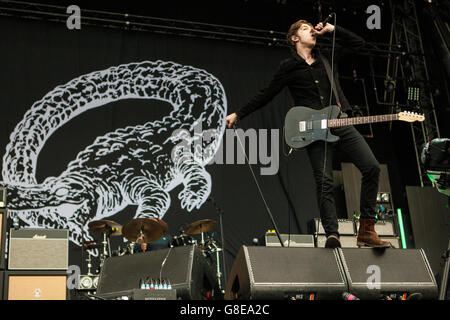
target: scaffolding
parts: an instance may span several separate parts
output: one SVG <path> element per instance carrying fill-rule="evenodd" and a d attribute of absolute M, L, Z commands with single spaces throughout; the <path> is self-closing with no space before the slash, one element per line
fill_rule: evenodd
<path fill-rule="evenodd" d="M 423 113 L 425 117 L 425 121 L 421 122 L 413 122 L 410 124 L 420 182 L 421 186 L 427 185 L 431 185 L 431 181 L 427 178 L 426 173 L 421 165 L 420 156 L 425 143 L 440 136 L 434 101 L 432 93 L 427 88 L 430 81 L 424 50 L 419 22 L 415 2 L 414 0 L 410 0 L 394 1 L 390 0 L 391 15 L 392 15 L 390 43 L 390 49 L 400 50 L 405 52 L 402 56 L 394 55 L 390 55 L 387 64 L 385 84 L 390 81 L 394 87 L 397 79 L 401 79 L 404 88 L 407 90 L 407 107 L 415 112 Z M 395 90 L 385 90 L 384 101 L 394 105 L 395 97 Z"/>

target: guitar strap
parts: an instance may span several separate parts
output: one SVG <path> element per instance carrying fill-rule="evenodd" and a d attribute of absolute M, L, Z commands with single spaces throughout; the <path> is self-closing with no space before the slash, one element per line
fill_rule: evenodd
<path fill-rule="evenodd" d="M 320 52 L 319 55 L 324 65 L 329 81 L 335 96 L 336 100 L 338 104 L 342 104 L 340 102 L 339 96 L 338 96 L 335 84 L 335 81 L 332 81 L 331 72 L 331 68 L 329 63 L 325 56 L 323 56 Z"/>

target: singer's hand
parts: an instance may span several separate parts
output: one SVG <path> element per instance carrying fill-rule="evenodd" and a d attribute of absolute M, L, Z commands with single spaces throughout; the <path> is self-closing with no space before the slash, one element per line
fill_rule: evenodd
<path fill-rule="evenodd" d="M 315 31 L 317 35 L 323 35 L 325 33 L 329 32 L 333 32 L 335 27 L 329 23 L 326 23 L 325 28 L 322 23 L 322 21 L 315 26 Z"/>
<path fill-rule="evenodd" d="M 226 118 L 226 124 L 228 128 L 231 128 L 232 125 L 237 122 L 237 114 L 235 113 L 233 113 L 229 115 Z"/>

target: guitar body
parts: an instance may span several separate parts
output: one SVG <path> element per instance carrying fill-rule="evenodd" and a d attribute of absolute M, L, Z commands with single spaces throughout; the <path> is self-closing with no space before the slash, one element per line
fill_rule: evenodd
<path fill-rule="evenodd" d="M 336 142 L 339 138 L 338 136 L 332 135 L 328 126 L 328 120 L 337 119 L 340 112 L 340 107 L 333 105 L 320 110 L 303 107 L 292 107 L 285 116 L 285 141 L 291 148 L 296 149 L 303 148 L 316 141 Z"/>

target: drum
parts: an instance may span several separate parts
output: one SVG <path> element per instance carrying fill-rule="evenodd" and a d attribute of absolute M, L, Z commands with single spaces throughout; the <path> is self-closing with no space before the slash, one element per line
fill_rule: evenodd
<path fill-rule="evenodd" d="M 174 236 L 173 237 L 171 244 L 172 247 L 186 246 L 189 245 L 196 244 L 196 241 L 191 237 L 187 235 L 183 234 Z"/>
<path fill-rule="evenodd" d="M 214 253 L 222 251 L 222 249 L 218 247 L 218 246 L 214 238 L 209 238 L 205 243 L 205 245 L 199 247 L 202 251 L 205 257 L 209 257 Z"/>
<path fill-rule="evenodd" d="M 156 241 L 153 242 L 148 244 L 147 249 L 147 251 L 152 251 L 162 249 L 169 248 L 173 240 L 173 238 L 170 234 L 166 233 L 164 234 L 163 234 L 161 238 Z"/>

